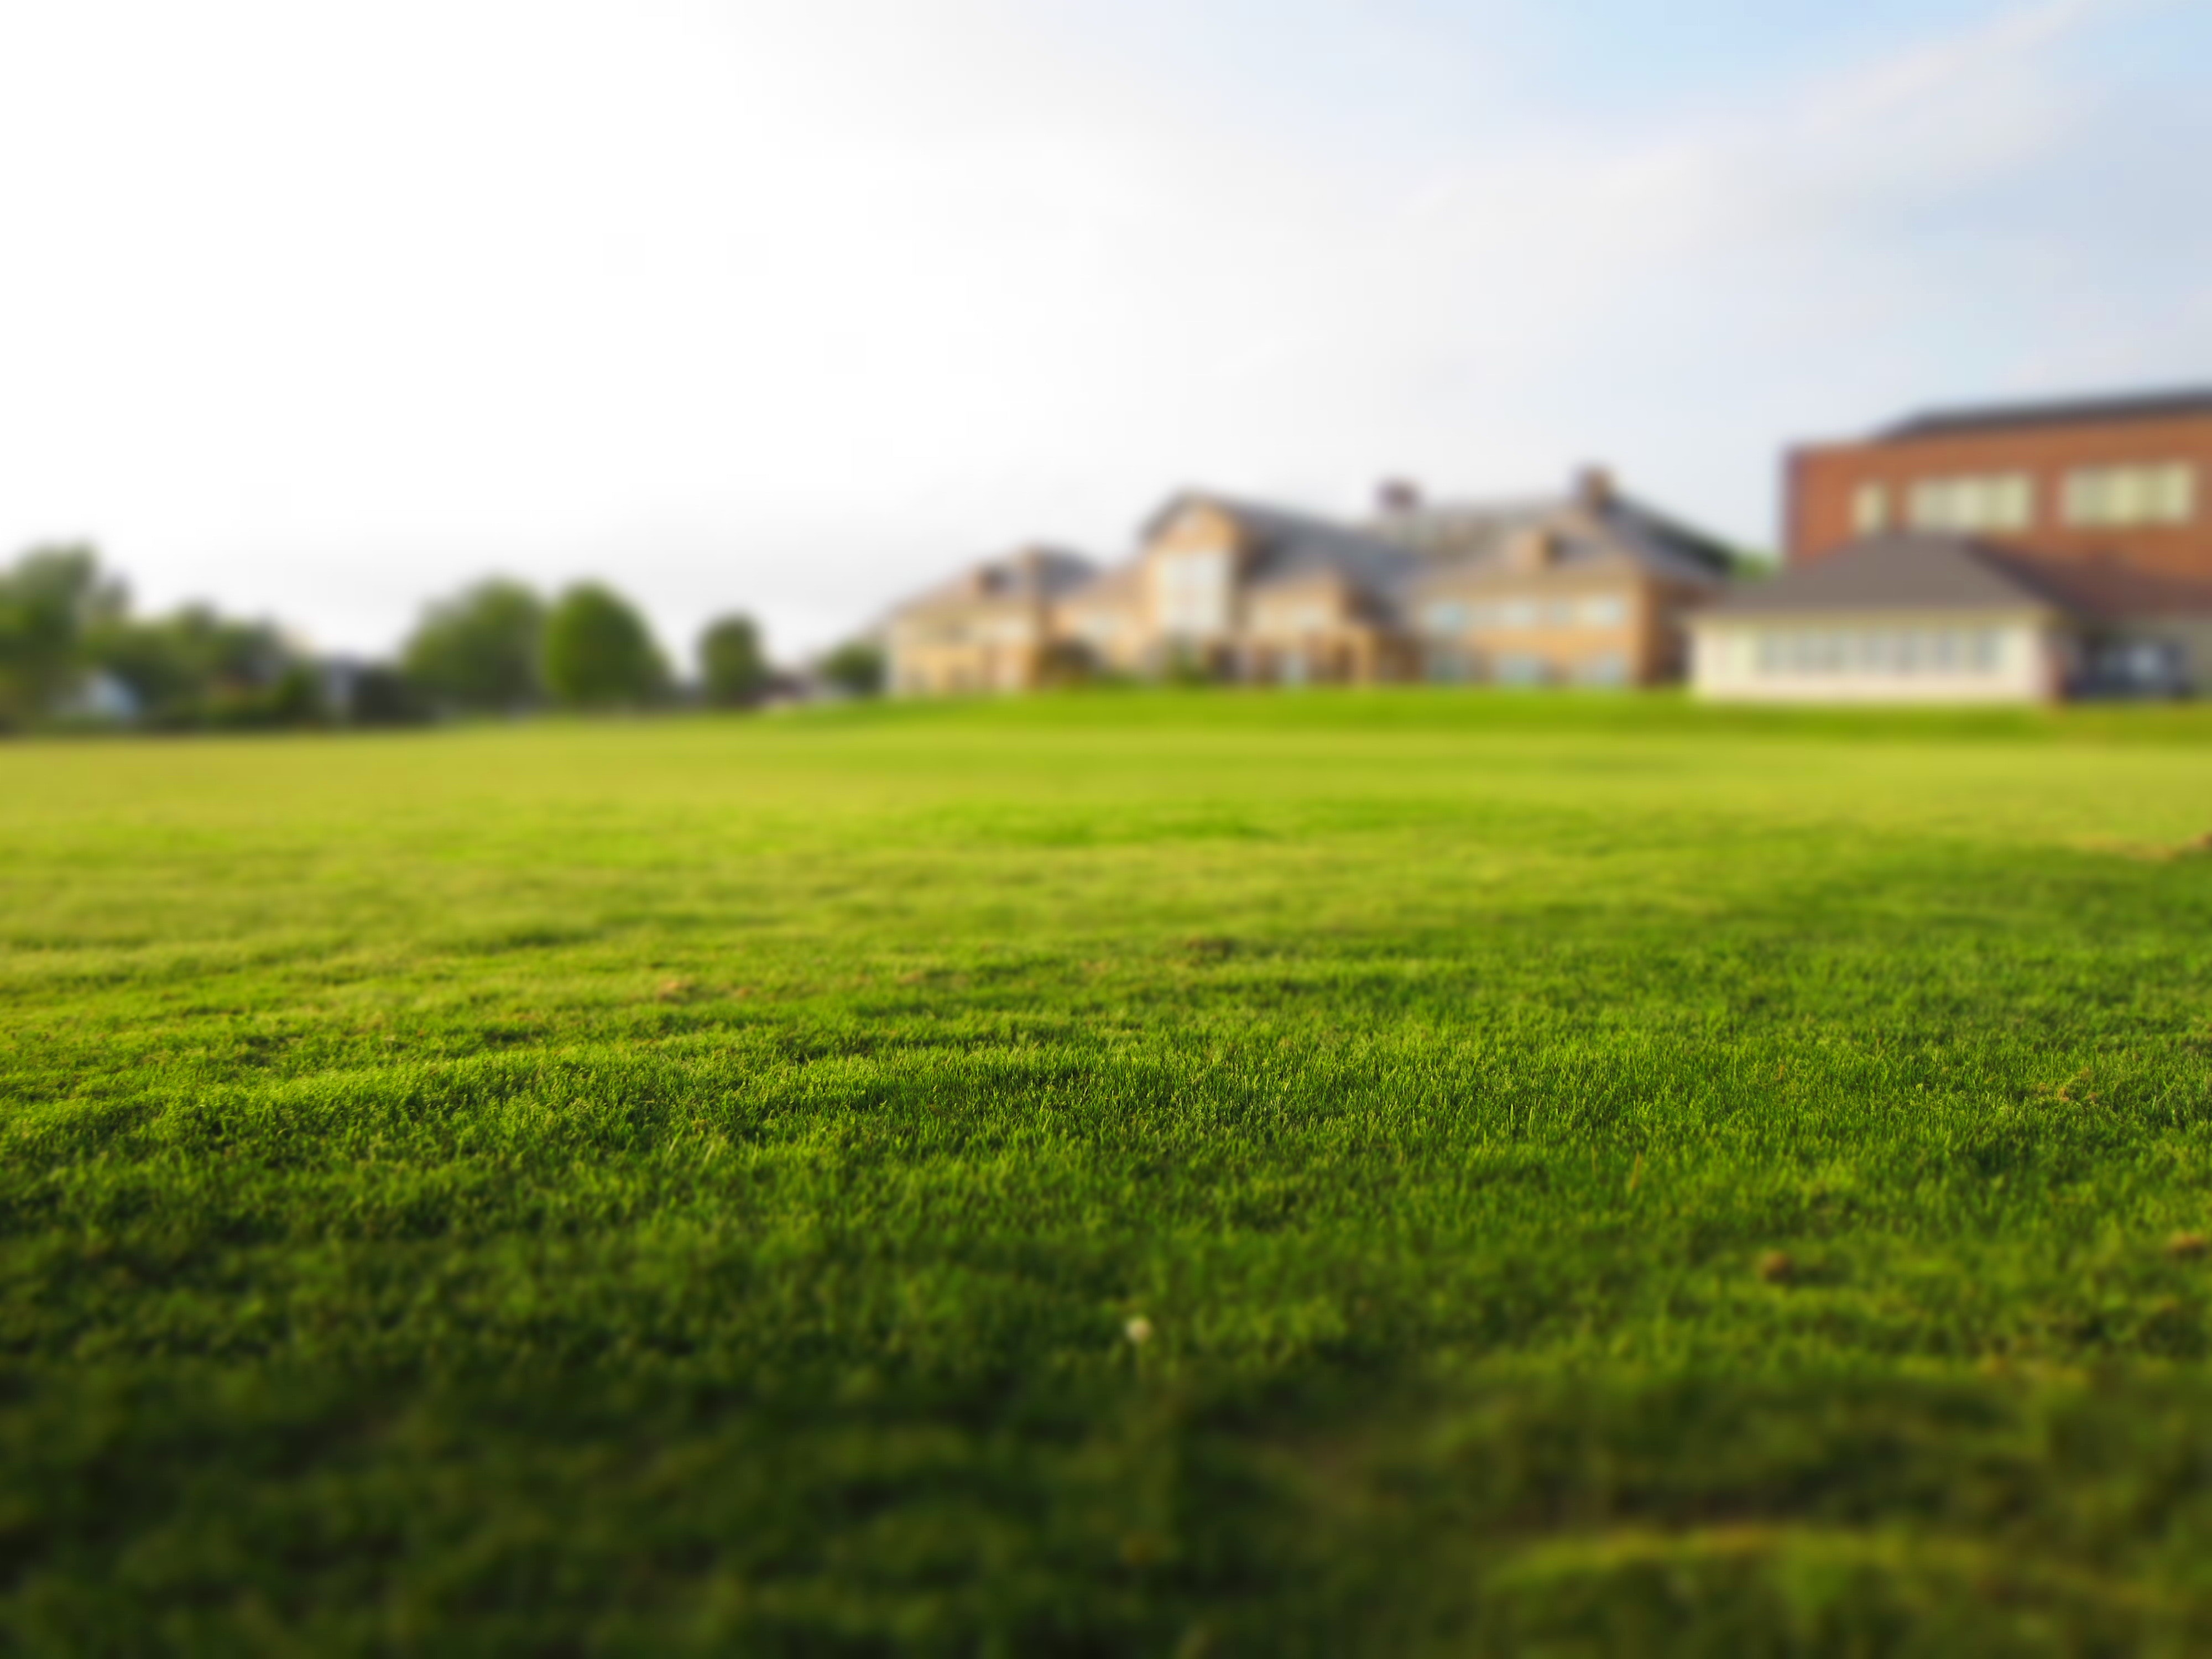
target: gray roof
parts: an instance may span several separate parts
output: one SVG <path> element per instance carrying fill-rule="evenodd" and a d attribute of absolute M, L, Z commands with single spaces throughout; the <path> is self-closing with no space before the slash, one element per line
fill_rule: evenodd
<path fill-rule="evenodd" d="M 2137 393 L 1924 411 L 1881 430 L 1875 436 L 1886 441 L 1949 435 L 2036 426 L 2118 422 L 2195 415 L 2212 416 L 2212 388 L 2188 388 Z"/>
<path fill-rule="evenodd" d="M 1504 576 L 1506 549 L 1518 532 L 1540 528 L 1553 532 L 1558 539 L 1554 569 L 1626 562 L 1656 579 L 1709 588 L 1723 580 L 1731 566 L 1730 553 L 1720 543 L 1685 528 L 1638 502 L 1615 494 L 1596 502 L 1579 494 L 1497 502 L 1429 505 L 1370 521 L 1370 532 L 1420 549 L 1431 557 L 1421 580 L 1455 581 L 1496 571 Z"/>
<path fill-rule="evenodd" d="M 1368 533 L 1432 556 L 1450 557 L 1477 556 L 1501 548 L 1516 529 L 1540 523 L 1567 504 L 1564 497 L 1548 495 L 1498 501 L 1427 503 L 1370 518 L 1364 526 Z"/>
<path fill-rule="evenodd" d="M 1097 567 L 1080 555 L 1046 546 L 1030 546 L 996 559 L 981 562 L 956 576 L 906 600 L 895 608 L 894 614 L 911 613 L 941 605 L 967 605 L 987 600 L 1051 600 L 1084 586 L 1097 574 Z"/>
<path fill-rule="evenodd" d="M 1720 616 L 1905 611 L 2077 610 L 2028 562 L 1966 537 L 1899 533 L 1867 538 L 1810 561 L 1790 566 L 1770 578 L 1737 585 L 1705 614 Z"/>
<path fill-rule="evenodd" d="M 1062 597 L 1066 603 L 1080 605 L 1103 603 L 1113 605 L 1127 605 L 1139 596 L 1140 568 L 1136 562 L 1126 562 L 1109 568 L 1075 586 Z"/>
<path fill-rule="evenodd" d="M 1394 541 L 1304 514 L 1202 491 L 1182 491 L 1174 496 L 1144 523 L 1141 534 L 1149 541 L 1187 506 L 1198 502 L 1216 508 L 1237 523 L 1249 539 L 1255 558 L 1246 578 L 1255 586 L 1285 583 L 1330 574 L 1369 593 L 1383 593 L 1397 586 L 1419 562 L 1419 554 Z"/>

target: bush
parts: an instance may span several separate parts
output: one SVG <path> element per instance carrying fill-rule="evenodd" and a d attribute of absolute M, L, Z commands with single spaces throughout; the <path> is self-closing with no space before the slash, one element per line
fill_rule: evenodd
<path fill-rule="evenodd" d="M 355 671 L 345 690 L 343 708 L 334 711 L 347 724 L 363 726 L 422 724 L 429 715 L 415 688 L 403 673 L 382 664 L 371 664 Z"/>
<path fill-rule="evenodd" d="M 181 728 L 207 725 L 254 726 L 311 722 L 321 717 L 319 688 L 312 672 L 298 662 L 273 623 L 227 619 L 207 605 L 188 605 L 167 617 L 143 620 L 118 617 L 92 633 L 84 646 L 88 665 L 112 675 L 129 688 L 146 722 L 158 727 Z"/>
<path fill-rule="evenodd" d="M 883 650 L 873 642 L 863 640 L 849 641 L 831 652 L 820 664 L 820 675 L 828 684 L 851 696 L 870 696 L 880 694 L 885 681 L 885 664 Z"/>

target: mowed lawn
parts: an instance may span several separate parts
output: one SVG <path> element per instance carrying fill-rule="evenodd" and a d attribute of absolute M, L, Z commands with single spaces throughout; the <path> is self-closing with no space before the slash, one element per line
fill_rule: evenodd
<path fill-rule="evenodd" d="M 1104 695 L 1012 704 L 319 737 L 0 745 L 0 1648 L 27 1653 L 2186 1653 L 2212 1633 L 2212 711 L 2140 709 L 2041 716 L 1759 716 L 1644 700 L 1405 694 Z"/>

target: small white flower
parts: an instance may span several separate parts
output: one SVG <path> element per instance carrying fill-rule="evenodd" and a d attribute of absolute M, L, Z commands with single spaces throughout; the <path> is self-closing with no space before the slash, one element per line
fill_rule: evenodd
<path fill-rule="evenodd" d="M 1130 1343 L 1140 1346 L 1149 1342 L 1153 1334 L 1153 1328 L 1150 1320 L 1141 1315 L 1127 1319 L 1124 1327 L 1125 1335 Z"/>

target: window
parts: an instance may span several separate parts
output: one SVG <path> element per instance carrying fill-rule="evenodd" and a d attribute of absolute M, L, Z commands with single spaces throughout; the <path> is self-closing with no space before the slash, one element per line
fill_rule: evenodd
<path fill-rule="evenodd" d="M 1919 530 L 1966 532 L 2021 530 L 2033 523 L 2033 479 L 2024 471 L 1919 480 L 1912 487 L 1908 505 L 1911 526 Z"/>
<path fill-rule="evenodd" d="M 1158 591 L 1162 625 L 1168 632 L 1184 635 L 1209 635 L 1227 632 L 1230 618 L 1230 556 L 1225 549 L 1171 554 L 1161 559 Z"/>
<path fill-rule="evenodd" d="M 1537 619 L 1537 607 L 1533 602 L 1526 600 L 1508 601 L 1498 607 L 1498 625 L 1510 629 L 1524 629 L 1534 626 Z"/>
<path fill-rule="evenodd" d="M 1627 615 L 1627 604 L 1622 597 L 1615 594 L 1587 598 L 1582 601 L 1579 609 L 1580 620 L 1583 625 L 1595 628 L 1612 628 L 1625 625 Z"/>
<path fill-rule="evenodd" d="M 1522 654 L 1506 654 L 1497 659 L 1496 678 L 1500 684 L 1515 686 L 1532 686 L 1543 684 L 1549 678 L 1548 665 L 1542 658 Z"/>
<path fill-rule="evenodd" d="M 1583 659 L 1577 666 L 1575 676 L 1578 683 L 1587 685 L 1616 687 L 1626 684 L 1629 678 L 1627 659 L 1620 653 L 1607 653 Z"/>
<path fill-rule="evenodd" d="M 1851 518 L 1855 533 L 1861 535 L 1875 534 L 1887 529 L 1889 523 L 1889 502 L 1887 487 L 1878 481 L 1860 483 L 1853 492 L 1851 499 Z"/>
<path fill-rule="evenodd" d="M 2195 469 L 2185 462 L 2075 469 L 2065 476 L 2063 511 L 2069 526 L 2113 526 L 2189 522 L 2195 515 Z"/>
<path fill-rule="evenodd" d="M 1551 627 L 1565 627 L 1572 625 L 1574 619 L 1574 606 L 1571 602 L 1564 600 L 1553 600 L 1543 607 L 1545 624 Z"/>
<path fill-rule="evenodd" d="M 1798 676 L 1842 673 L 1887 676 L 1996 672 L 2002 662 L 2004 636 L 2000 629 L 1986 628 L 1969 631 L 1954 629 L 1879 629 L 1762 631 L 1756 635 L 1753 653 L 1754 667 L 1759 674 Z"/>
<path fill-rule="evenodd" d="M 1427 607 L 1424 617 L 1428 630 L 1438 633 L 1450 633 L 1461 631 L 1468 626 L 1469 619 L 1468 609 L 1465 605 L 1455 602 L 1436 603 Z"/>

